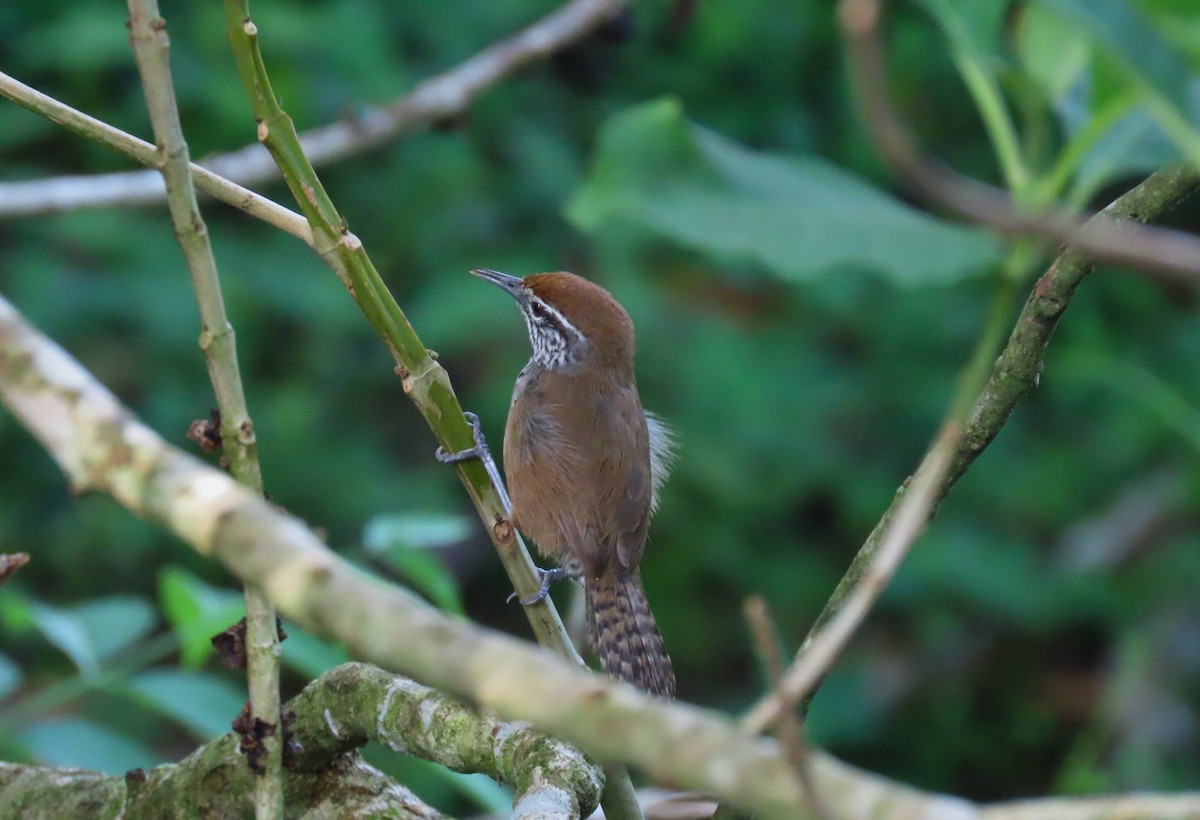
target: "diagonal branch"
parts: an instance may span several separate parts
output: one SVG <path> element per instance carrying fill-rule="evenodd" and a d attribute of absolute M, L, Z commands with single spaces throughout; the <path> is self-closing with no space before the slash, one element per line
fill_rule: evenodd
<path fill-rule="evenodd" d="M 350 118 L 308 131 L 300 137 L 302 148 L 314 165 L 326 165 L 363 152 L 407 132 L 460 117 L 481 93 L 527 66 L 573 44 L 618 13 L 626 5 L 620 0 L 572 0 L 512 37 L 499 41 L 452 69 L 420 83 L 412 92 L 384 107 L 368 107 Z M 152 171 L 135 171 L 87 176 L 65 176 L 30 181 L 0 183 L 0 218 L 100 207 L 145 205 L 162 202 L 166 195 L 159 175 Z M 268 152 L 259 144 L 204 158 L 200 163 L 213 174 L 246 186 L 279 179 L 279 171 Z"/>
<path fill-rule="evenodd" d="M 1036 384 L 1044 349 L 1077 284 L 1099 258 L 1132 263 L 1138 269 L 1200 274 L 1200 241 L 1179 232 L 1147 229 L 1143 224 L 1169 211 L 1200 186 L 1200 174 L 1183 165 L 1158 172 L 1097 215 L 1063 235 L 1073 243 L 1035 288 L 1004 350 L 984 379 L 1000 340 L 995 334 L 1004 312 L 993 310 L 979 345 L 960 382 L 944 425 L 915 472 L 875 526 L 805 639 L 778 690 L 763 698 L 742 720 L 748 731 L 761 731 L 776 724 L 785 712 L 810 700 L 819 682 L 870 610 L 908 550 L 951 487 L 1000 430 L 1016 402 Z M 895 116 L 887 99 L 877 35 L 879 0 L 842 0 L 838 11 L 851 48 L 851 61 L 859 76 L 876 140 L 891 162 L 929 181 L 940 180 L 933 188 L 965 191 L 966 182 L 920 159 L 906 127 Z M 1022 265 L 1027 246 L 1017 243 L 1010 253 L 1010 262 Z M 1026 334 L 1031 327 L 1045 332 L 1030 340 Z M 1165 256 L 1155 244 L 1156 238 L 1168 247 Z M 1188 254 L 1195 252 L 1197 265 L 1192 270 Z M 1018 278 L 1005 275 L 1005 289 Z M 1027 218 L 1006 206 L 1009 216 Z M 1116 244 L 1123 255 L 1107 253 Z M 1043 214 L 1051 223 L 1061 215 Z M 1061 264 L 1066 270 L 1062 277 L 1055 276 Z M 975 202 L 990 201 L 988 193 Z"/>
<path fill-rule="evenodd" d="M 264 588 L 281 613 L 306 629 L 344 641 L 354 655 L 466 699 L 509 720 L 527 720 L 605 760 L 638 765 L 658 780 L 711 791 L 772 816 L 787 816 L 802 804 L 799 789 L 775 742 L 745 735 L 727 718 L 686 705 L 665 703 L 627 685 L 607 679 L 539 647 L 444 615 L 405 590 L 363 572 L 327 548 L 302 521 L 281 512 L 222 473 L 170 446 L 138 420 L 70 356 L 26 322 L 8 302 L 0 298 L 0 397 L 58 462 L 76 492 L 104 492 L 136 513 L 167 528 L 204 555 L 219 561 L 244 581 Z"/>
<path fill-rule="evenodd" d="M 988 379 L 966 418 L 962 433 L 939 459 L 946 458 L 927 511 L 931 516 L 961 476 L 994 439 L 1019 401 L 1039 383 L 1043 354 L 1078 285 L 1093 268 L 1093 260 L 1073 248 L 1063 252 L 1035 286 L 1019 316 L 1004 349 L 995 361 Z M 784 697 L 773 695 L 759 702 L 744 718 L 744 726 L 757 732 L 775 724 L 787 703 L 793 704 L 810 692 L 817 676 L 801 659 L 825 639 L 824 635 L 852 600 L 859 600 L 877 583 L 881 573 L 890 578 L 888 554 L 884 547 L 896 525 L 899 512 L 913 494 L 911 489 L 898 495 L 869 535 L 797 653 L 797 662 L 789 671 L 783 687 Z M 1095 233 L 1123 224 L 1136 224 L 1160 218 L 1200 189 L 1200 174 L 1188 167 L 1177 166 L 1159 171 L 1113 202 L 1089 223 Z M 938 452 L 936 445 L 922 461 L 916 475 L 922 474 Z"/>
<path fill-rule="evenodd" d="M 314 231 L 314 246 L 321 258 L 337 270 L 358 306 L 394 357 L 402 384 L 447 452 L 457 452 L 473 445 L 473 437 L 445 370 L 435 361 L 386 287 L 358 237 L 354 235 L 328 195 L 300 146 L 294 125 L 274 95 L 258 46 L 258 32 L 243 1 L 227 0 L 228 35 L 257 121 L 259 136 L 277 162 L 298 205 Z M 457 464 L 459 474 L 477 506 L 520 596 L 529 597 L 541 585 L 523 542 L 507 520 L 500 499 L 482 463 L 474 460 Z M 577 658 L 554 609 L 545 602 L 525 609 L 540 640 L 568 657 Z"/>
<path fill-rule="evenodd" d="M 104 492 L 132 511 L 171 530 L 200 553 L 220 561 L 243 580 L 263 587 L 284 615 L 318 634 L 344 641 L 357 656 L 411 676 L 510 720 L 526 720 L 600 758 L 639 766 L 659 780 L 710 793 L 769 818 L 800 818 L 806 808 L 794 776 L 775 741 L 747 736 L 728 718 L 688 704 L 668 703 L 582 669 L 526 643 L 443 615 L 401 588 L 364 573 L 325 547 L 305 524 L 260 499 L 226 475 L 171 447 L 134 417 L 65 352 L 31 326 L 0 297 L 0 397 L 57 461 L 76 490 Z M 1121 816 L 1179 820 L 1200 814 L 1200 793 L 1022 801 L 1012 805 L 978 806 L 952 796 L 924 793 L 847 766 L 826 754 L 812 753 L 813 775 L 833 817 L 882 819 L 919 817 L 961 820 L 1043 820 Z M 8 769 L 0 763 L 0 814 L 4 814 Z"/>

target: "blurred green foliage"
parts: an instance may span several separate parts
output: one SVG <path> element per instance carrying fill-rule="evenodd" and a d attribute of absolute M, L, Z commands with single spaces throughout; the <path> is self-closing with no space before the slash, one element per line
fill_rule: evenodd
<path fill-rule="evenodd" d="M 479 265 L 520 273 L 567 268 L 601 281 L 627 306 L 639 330 L 639 378 L 644 400 L 679 430 L 682 456 L 655 523 L 643 572 L 687 699 L 736 711 L 763 690 L 739 611 L 745 594 L 765 594 L 791 647 L 797 645 L 851 558 L 934 432 L 987 311 L 1003 247 L 985 234 L 922 212 L 890 187 L 854 114 L 830 4 L 656 0 L 573 49 L 489 91 L 457 127 L 407 137 L 320 171 L 425 343 L 437 350 L 463 400 L 498 443 L 512 383 L 528 348 L 513 306 L 464 272 Z M 814 704 L 809 725 L 816 741 L 853 762 L 922 786 L 978 797 L 1180 787 L 1200 781 L 1200 553 L 1196 424 L 1200 379 L 1195 289 L 1107 270 L 1085 282 L 1050 347 L 1041 384 L 952 494 Z M 72 498 L 52 463 L 7 414 L 0 418 L 0 552 L 29 551 L 34 561 L 0 591 L 0 755 L 118 771 L 181 755 L 234 717 L 239 679 L 220 669 L 206 641 L 237 616 L 239 593 L 218 569 L 103 498 Z M 455 476 L 431 458 L 434 443 L 393 377 L 390 360 L 332 274 L 294 240 L 205 202 L 272 499 L 327 532 L 330 544 L 471 618 L 524 635 L 528 630 Z M 1199 156 L 1200 9 L 1173 0 L 893 2 L 887 23 L 892 91 L 929 150 L 964 172 L 1012 187 L 1026 201 L 1101 206 L 1162 161 Z M 212 408 L 188 281 L 163 208 L 73 213 L 0 222 L 0 289 L 155 428 L 183 447 L 188 423 Z M 275 88 L 302 131 L 389 101 L 554 6 L 509 0 L 480 4 L 318 0 L 300 5 L 258 0 L 253 7 Z M 19 79 L 137 135 L 150 131 L 118 7 L 49 0 L 0 7 L 0 65 Z M 178 97 L 193 156 L 240 147 L 255 133 L 225 41 L 219 3 L 166 7 Z M 0 176 L 6 180 L 126 169 L 126 161 L 8 103 L 0 103 Z M 497 793 L 378 751 L 371 755 L 434 800 L 496 805 Z M 290 627 L 285 650 L 288 695 L 346 653 Z"/>

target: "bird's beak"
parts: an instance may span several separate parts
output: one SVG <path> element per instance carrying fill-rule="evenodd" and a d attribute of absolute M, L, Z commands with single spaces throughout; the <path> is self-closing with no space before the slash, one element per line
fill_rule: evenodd
<path fill-rule="evenodd" d="M 526 302 L 527 292 L 522 279 L 492 269 L 471 269 L 472 274 L 499 287 L 507 292 L 520 303 Z"/>

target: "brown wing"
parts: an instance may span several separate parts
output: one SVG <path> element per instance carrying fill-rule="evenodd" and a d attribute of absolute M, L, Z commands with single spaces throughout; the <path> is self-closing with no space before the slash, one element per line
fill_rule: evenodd
<path fill-rule="evenodd" d="M 617 554 L 619 567 L 628 572 L 640 563 L 644 552 L 652 506 L 653 486 L 648 432 L 646 418 L 635 389 L 623 390 L 617 400 L 620 412 L 614 414 L 622 426 L 622 432 L 634 446 L 629 451 L 630 456 L 622 466 L 624 477 L 616 507 L 616 530 L 618 534 Z"/>
<path fill-rule="evenodd" d="M 505 465 L 517 526 L 535 539 L 544 553 L 561 561 L 574 555 L 585 574 L 594 577 L 613 570 L 631 571 L 640 562 L 646 541 L 653 490 L 647 423 L 635 388 L 576 383 L 577 375 L 545 371 L 514 401 L 505 438 Z M 551 399 L 562 394 L 574 397 L 569 408 Z"/>

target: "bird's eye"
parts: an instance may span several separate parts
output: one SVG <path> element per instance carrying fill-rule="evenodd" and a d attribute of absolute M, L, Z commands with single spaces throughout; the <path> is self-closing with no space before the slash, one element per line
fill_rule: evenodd
<path fill-rule="evenodd" d="M 531 310 L 534 317 L 540 320 L 545 320 L 549 318 L 549 312 L 543 303 L 536 301 L 532 303 Z"/>

